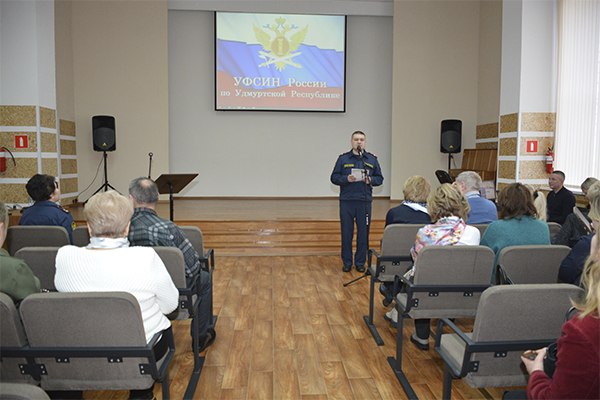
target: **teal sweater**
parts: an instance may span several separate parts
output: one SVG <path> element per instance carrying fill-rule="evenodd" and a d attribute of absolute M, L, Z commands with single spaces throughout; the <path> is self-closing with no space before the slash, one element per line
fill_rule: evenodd
<path fill-rule="evenodd" d="M 509 246 L 524 245 L 542 245 L 551 244 L 548 223 L 528 216 L 523 216 L 521 220 L 515 219 L 504 219 L 493 222 L 488 226 L 481 239 L 480 245 L 488 246 L 493 250 L 496 255 L 495 263 L 497 263 L 498 255 L 502 249 Z"/>

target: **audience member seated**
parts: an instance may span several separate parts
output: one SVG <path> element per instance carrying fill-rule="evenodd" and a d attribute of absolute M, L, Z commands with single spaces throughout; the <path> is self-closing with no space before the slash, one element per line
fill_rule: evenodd
<path fill-rule="evenodd" d="M 26 187 L 27 192 L 34 202 L 33 205 L 25 210 L 19 222 L 19 225 L 55 225 L 65 227 L 69 235 L 70 240 L 72 244 L 72 232 L 75 227 L 75 223 L 71 214 L 57 203 L 60 199 L 60 194 L 58 186 L 53 176 L 40 174 L 36 174 L 27 182 Z"/>
<path fill-rule="evenodd" d="M 129 187 L 129 195 L 135 207 L 128 236 L 129 240 L 133 246 L 154 246 L 177 247 L 182 251 L 186 265 L 186 275 L 190 278 L 199 273 L 198 285 L 200 286 L 200 295 L 202 299 L 199 306 L 198 316 L 199 330 L 199 347 L 201 352 L 216 339 L 216 332 L 208 327 L 212 321 L 212 282 L 210 273 L 201 269 L 198 253 L 194 249 L 184 232 L 173 222 L 158 216 L 155 209 L 159 199 L 159 192 L 156 183 L 150 179 L 142 177 L 133 180 Z"/>
<path fill-rule="evenodd" d="M 431 223 L 431 219 L 428 213 L 426 205 L 427 198 L 430 192 L 431 188 L 430 182 L 423 177 L 418 175 L 408 178 L 404 184 L 403 189 L 404 200 L 400 205 L 389 210 L 386 216 L 386 226 L 393 224 L 427 224 Z"/>
<path fill-rule="evenodd" d="M 9 219 L 7 208 L 4 203 L 0 200 L 0 292 L 4 293 L 11 297 L 14 303 L 18 306 L 22 300 L 30 294 L 40 292 L 40 281 L 33 273 L 29 267 L 24 261 L 17 258 L 11 257 L 5 249 L 1 248 L 6 238 Z"/>
<path fill-rule="evenodd" d="M 547 206 L 546 201 L 546 197 L 531 185 L 525 184 L 524 186 L 529 190 L 533 197 L 533 203 L 537 213 L 537 219 L 544 221 L 547 221 L 547 215 L 546 210 Z"/>
<path fill-rule="evenodd" d="M 574 194 L 563 186 L 565 178 L 565 174 L 561 171 L 555 170 L 549 177 L 549 181 L 548 183 L 551 190 L 547 196 L 547 222 L 555 222 L 563 225 L 568 215 L 572 213 L 576 202 Z"/>
<path fill-rule="evenodd" d="M 550 244 L 550 233 L 547 223 L 536 218 L 536 211 L 531 193 L 522 183 L 514 183 L 507 186 L 499 193 L 498 200 L 498 207 L 500 219 L 490 224 L 484 233 L 481 239 L 481 244 L 490 247 L 496 255 L 496 263 L 499 254 L 502 249 L 509 246 L 524 245 L 543 245 Z"/>
<path fill-rule="evenodd" d="M 421 224 L 425 225 L 431 223 L 431 219 L 427 211 L 426 202 L 431 189 L 430 182 L 423 177 L 418 175 L 408 178 L 405 182 L 403 188 L 404 201 L 400 205 L 389 210 L 386 216 L 386 226 L 393 224 Z M 387 308 L 393 299 L 393 282 L 385 282 L 380 285 L 380 292 L 384 297 L 383 303 Z"/>
<path fill-rule="evenodd" d="M 559 279 L 566 283 L 571 283 L 576 285 L 580 285 L 580 279 L 586 259 L 589 257 L 591 249 L 591 243 L 595 234 L 589 234 L 581 238 L 575 245 L 567 256 L 562 262 L 559 271 Z M 588 217 L 593 217 L 591 219 L 593 228 L 597 233 L 600 222 L 600 190 L 600 183 L 596 183 L 586 190 L 590 205 L 594 205 L 595 212 L 590 211 Z"/>
<path fill-rule="evenodd" d="M 420 250 L 426 246 L 474 245 L 478 245 L 480 240 L 480 231 L 476 228 L 465 224 L 471 207 L 466 198 L 458 188 L 446 183 L 433 190 L 427 200 L 427 208 L 434 224 L 427 225 L 418 231 L 414 245 L 411 250 L 412 259 L 416 261 Z M 415 319 L 415 330 L 410 339 L 421 350 L 429 350 L 430 319 Z M 386 314 L 386 319 L 397 323 L 398 315 L 395 309 Z M 414 276 L 414 266 L 406 272 L 405 277 L 412 280 Z"/>
<path fill-rule="evenodd" d="M 458 175 L 453 185 L 459 188 L 466 197 L 470 206 L 471 210 L 468 216 L 468 224 L 488 224 L 499 219 L 496 205 L 491 201 L 480 196 L 480 191 L 482 184 L 482 179 L 476 172 L 470 171 L 464 171 Z"/>
<path fill-rule="evenodd" d="M 575 213 L 571 213 L 567 217 L 561 229 L 552 239 L 552 244 L 565 245 L 573 248 L 583 236 L 591 234 L 587 229 L 584 223 Z M 599 181 L 595 178 L 589 176 L 581 185 L 582 192 L 588 197 L 588 191 L 592 185 Z M 590 222 L 592 221 L 588 218 L 589 205 L 584 209 L 580 209 L 581 212 L 586 219 Z"/>
<path fill-rule="evenodd" d="M 170 327 L 171 323 L 165 315 L 177 309 L 179 301 L 179 293 L 161 259 L 153 249 L 141 247 L 129 247 L 127 235 L 133 210 L 132 204 L 128 199 L 113 190 L 93 195 L 87 202 L 84 212 L 90 234 L 90 243 L 87 247 L 65 246 L 59 249 L 56 260 L 55 286 L 59 292 L 90 292 L 119 291 L 128 292 L 135 296 L 140 305 L 147 342 L 157 333 Z M 130 399 L 153 399 L 153 388 L 145 390 L 130 391 Z M 157 359 L 166 354 L 167 342 L 161 339 L 155 346 L 155 352 Z"/>
<path fill-rule="evenodd" d="M 530 375 L 526 392 L 526 396 L 522 393 L 520 398 L 532 400 L 543 399 L 600 399 L 600 317 L 599 313 L 600 297 L 600 256 L 597 244 L 598 238 L 597 233 L 593 238 L 592 253 L 586 263 L 581 281 L 586 293 L 584 300 L 580 303 L 575 305 L 580 312 L 562 326 L 562 337 L 558 339 L 555 370 L 551 377 L 544 372 L 544 359 L 546 355 L 547 348 L 537 350 L 537 355 L 534 360 L 523 357 L 521 359 Z M 600 218 L 600 201 L 596 201 L 592 207 L 590 213 L 597 229 Z M 509 398 L 519 398 L 513 394 Z"/>

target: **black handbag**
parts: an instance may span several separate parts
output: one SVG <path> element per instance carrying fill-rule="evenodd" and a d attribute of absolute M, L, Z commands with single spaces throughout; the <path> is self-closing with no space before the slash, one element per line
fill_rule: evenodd
<path fill-rule="evenodd" d="M 554 342 L 547 347 L 546 356 L 543 361 L 543 365 L 544 371 L 551 379 L 555 371 L 556 366 L 555 366 L 557 359 L 557 342 Z"/>
<path fill-rule="evenodd" d="M 554 342 L 547 347 L 546 356 L 543 361 L 544 372 L 551 378 L 552 378 L 555 371 L 556 366 L 555 366 L 557 359 L 557 342 Z M 567 312 L 565 318 L 566 323 L 574 314 L 575 307 L 571 307 Z"/>
<path fill-rule="evenodd" d="M 498 264 L 495 269 L 494 276 L 494 284 L 499 285 L 503 285 L 507 284 L 511 285 L 515 283 L 510 279 L 502 264 Z"/>

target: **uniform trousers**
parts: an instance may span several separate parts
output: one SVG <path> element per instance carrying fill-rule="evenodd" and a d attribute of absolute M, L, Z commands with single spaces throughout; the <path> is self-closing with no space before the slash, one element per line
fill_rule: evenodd
<path fill-rule="evenodd" d="M 354 256 L 354 265 L 361 266 L 365 265 L 368 247 L 368 227 L 366 224 L 366 211 L 371 217 L 371 201 L 366 202 L 363 200 L 340 200 L 340 214 L 342 241 L 342 261 L 345 266 L 349 266 L 353 265 L 353 248 L 352 244 L 354 232 L 354 224 L 356 220 L 357 234 L 357 239 L 356 252 Z"/>

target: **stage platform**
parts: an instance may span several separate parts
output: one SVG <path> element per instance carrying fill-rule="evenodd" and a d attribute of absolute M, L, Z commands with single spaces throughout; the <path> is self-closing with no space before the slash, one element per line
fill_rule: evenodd
<path fill-rule="evenodd" d="M 249 255 L 265 256 L 304 255 L 340 255 L 339 199 L 335 198 L 286 198 L 266 199 L 244 198 L 174 198 L 174 221 L 179 225 L 196 225 L 203 231 L 206 248 L 214 248 L 216 256 Z M 396 206 L 400 202 L 392 202 L 387 198 L 375 198 L 372 205 L 372 219 L 370 239 L 370 247 L 379 249 L 379 244 L 385 223 L 385 216 L 390 207 Z M 84 225 L 83 206 L 72 206 L 70 210 L 77 224 Z M 169 219 L 169 201 L 160 201 L 157 207 L 158 214 L 162 217 Z"/>

